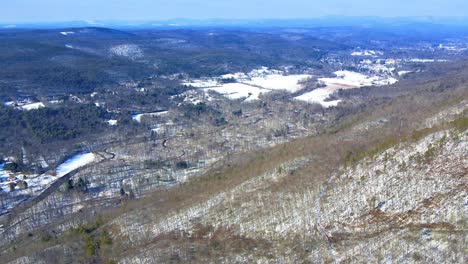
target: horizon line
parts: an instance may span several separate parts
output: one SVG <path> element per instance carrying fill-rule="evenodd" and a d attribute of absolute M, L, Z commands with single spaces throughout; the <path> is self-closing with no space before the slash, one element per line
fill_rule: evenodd
<path fill-rule="evenodd" d="M 452 21 L 468 19 L 468 15 L 464 16 L 431 16 L 427 15 L 409 16 L 381 16 L 337 15 L 328 15 L 324 16 L 308 17 L 286 18 L 277 18 L 273 17 L 257 18 L 218 18 L 214 17 L 210 18 L 200 18 L 178 17 L 163 19 L 86 19 L 72 20 L 28 21 L 0 21 L 0 25 L 10 25 L 17 24 L 15 25 L 34 24 L 49 24 L 72 23 L 82 22 L 92 24 L 109 22 L 120 23 L 118 22 L 126 23 L 130 22 L 137 23 L 151 23 L 158 22 L 181 21 L 205 22 L 224 21 L 254 22 L 257 21 L 308 21 L 328 19 L 366 19 L 395 20 L 402 19 L 425 20 L 429 23 L 431 20 L 438 21 L 443 20 L 448 21 Z"/>

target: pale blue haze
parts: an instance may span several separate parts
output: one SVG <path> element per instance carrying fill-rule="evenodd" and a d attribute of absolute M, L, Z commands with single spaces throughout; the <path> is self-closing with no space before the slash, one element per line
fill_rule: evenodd
<path fill-rule="evenodd" d="M 258 19 L 269 18 L 282 19 L 311 18 L 334 15 L 351 16 L 378 16 L 391 17 L 414 16 L 445 17 L 468 16 L 468 0 L 327 0 L 194 0 L 1 0 L 0 9 L 0 22 L 46 22 L 84 20 L 163 20 L 175 18 L 206 19 L 217 18 L 232 19 Z"/>

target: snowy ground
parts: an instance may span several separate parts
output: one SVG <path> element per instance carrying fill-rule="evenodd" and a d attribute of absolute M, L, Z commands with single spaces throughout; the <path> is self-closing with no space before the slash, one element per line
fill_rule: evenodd
<path fill-rule="evenodd" d="M 303 88 L 301 82 L 313 76 L 307 74 L 295 75 L 286 75 L 281 71 L 275 70 L 271 70 L 263 66 L 262 68 L 256 69 L 248 73 L 236 73 L 223 75 L 215 78 L 206 78 L 183 83 L 185 85 L 203 89 L 204 92 L 213 91 L 221 94 L 230 99 L 240 99 L 244 98 L 247 101 L 258 100 L 260 94 L 270 92 L 274 90 L 285 90 L 291 92 L 297 92 Z M 223 83 L 224 79 L 230 79 L 235 82 Z"/>
<path fill-rule="evenodd" d="M 57 167 L 56 172 L 57 176 L 61 177 L 70 172 L 93 162 L 96 158 L 95 154 L 91 153 L 86 153 L 84 154 L 79 154 L 69 159 L 59 166 Z"/>
<path fill-rule="evenodd" d="M 137 122 L 141 122 L 141 118 L 144 116 L 159 116 L 164 115 L 168 113 L 168 111 L 162 111 L 158 112 L 148 113 L 144 113 L 136 114 L 132 115 L 132 119 Z"/>
<path fill-rule="evenodd" d="M 4 102 L 4 104 L 5 106 L 14 107 L 17 109 L 27 111 L 34 110 L 45 107 L 44 103 L 40 102 L 33 102 L 29 99 L 22 101 L 12 101 Z"/>
<path fill-rule="evenodd" d="M 310 92 L 302 94 L 302 95 L 295 97 L 296 100 L 299 100 L 311 103 L 318 103 L 324 107 L 327 108 L 333 106 L 337 106 L 340 101 L 342 100 L 338 100 L 326 101 L 335 90 L 330 88 L 331 87 L 324 87 L 326 88 L 322 88 L 316 89 Z"/>
<path fill-rule="evenodd" d="M 259 94 L 271 92 L 268 90 L 253 86 L 241 83 L 228 83 L 221 86 L 210 88 L 205 88 L 204 91 L 214 91 L 221 94 L 226 97 L 230 99 L 238 99 L 245 98 L 245 101 L 259 100 Z"/>
<path fill-rule="evenodd" d="M 45 107 L 45 105 L 41 102 L 37 102 L 39 103 L 33 103 L 27 104 L 20 106 L 19 105 L 19 109 L 29 111 L 29 110 L 33 110 Z"/>
<path fill-rule="evenodd" d="M 114 46 L 110 49 L 110 53 L 114 55 L 125 57 L 132 59 L 137 59 L 143 57 L 143 52 L 141 48 L 137 45 L 133 44 L 125 44 L 121 45 L 118 45 Z"/>
<path fill-rule="evenodd" d="M 6 202 L 0 210 L 0 213 L 7 211 L 14 207 L 21 202 L 31 197 L 37 196 L 50 186 L 55 181 L 66 174 L 74 170 L 89 164 L 96 160 L 96 155 L 92 153 L 86 153 L 82 154 L 79 154 L 69 159 L 56 168 L 56 173 L 32 174 L 26 175 L 19 173 L 14 173 L 4 170 L 4 164 L 0 164 L 0 192 L 8 193 Z M 27 183 L 27 189 L 20 189 L 17 185 L 11 193 L 9 184 L 18 182 L 23 181 Z"/>
<path fill-rule="evenodd" d="M 398 73 L 398 76 L 403 76 L 407 74 L 413 72 L 411 71 L 398 71 L 397 75 Z"/>
<path fill-rule="evenodd" d="M 69 31 L 65 32 L 61 32 L 59 33 L 65 36 L 71 35 L 76 33 L 75 32 Z"/>
<path fill-rule="evenodd" d="M 364 50 L 362 51 L 353 51 L 351 54 L 351 56 L 372 56 L 383 55 L 383 52 L 379 51 L 368 50 Z"/>
<path fill-rule="evenodd" d="M 426 59 L 413 58 L 413 59 L 406 60 L 409 62 L 424 63 L 437 62 L 447 62 L 447 60 L 441 59 L 436 60 L 434 59 Z"/>
<path fill-rule="evenodd" d="M 348 71 L 337 71 L 334 74 L 337 76 L 333 78 L 320 78 L 319 81 L 323 83 L 325 87 L 316 89 L 310 92 L 301 95 L 295 98 L 295 99 L 312 103 L 318 103 L 327 108 L 332 106 L 336 106 L 341 100 L 326 101 L 334 92 L 340 89 L 351 89 L 366 86 L 376 85 L 376 86 L 393 84 L 397 82 L 398 80 L 392 77 L 370 76 L 365 75 L 360 73 Z"/>
<path fill-rule="evenodd" d="M 270 74 L 266 75 L 257 77 L 253 77 L 251 80 L 246 82 L 246 83 L 251 85 L 273 90 L 286 90 L 290 92 L 296 92 L 302 89 L 303 87 L 300 82 L 309 78 L 313 76 L 309 75 L 289 75 L 285 76 L 280 74 Z"/>
<path fill-rule="evenodd" d="M 116 126 L 118 124 L 118 120 L 117 120 L 111 119 L 113 120 L 107 120 L 106 122 L 111 126 Z"/>
<path fill-rule="evenodd" d="M 284 90 L 293 93 L 297 92 L 304 88 L 303 82 L 312 77 L 312 75 L 306 74 L 286 75 L 284 72 L 263 67 L 247 73 L 236 73 L 228 74 L 215 78 L 206 78 L 183 83 L 205 92 L 212 91 L 216 92 L 232 100 L 239 99 L 244 99 L 247 101 L 259 100 L 260 95 L 276 90 Z M 313 103 L 318 103 L 325 107 L 336 106 L 341 100 L 328 101 L 327 99 L 335 92 L 340 89 L 350 89 L 365 86 L 378 86 L 394 84 L 399 80 L 394 77 L 396 68 L 396 61 L 390 59 L 374 62 L 368 60 L 362 62 L 360 69 L 367 74 L 344 70 L 334 72 L 335 77 L 318 79 L 318 82 L 325 86 L 295 97 L 295 99 Z M 382 55 L 377 51 L 362 51 L 363 54 Z M 222 83 L 228 79 L 229 83 Z"/>

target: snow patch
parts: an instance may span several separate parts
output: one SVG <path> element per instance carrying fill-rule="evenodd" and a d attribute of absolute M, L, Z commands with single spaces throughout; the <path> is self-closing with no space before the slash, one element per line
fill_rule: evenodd
<path fill-rule="evenodd" d="M 184 82 L 183 85 L 191 86 L 197 88 L 201 88 L 205 91 L 214 91 L 219 93 L 230 99 L 236 99 L 247 98 L 246 101 L 258 100 L 261 93 L 266 93 L 275 90 L 285 90 L 289 92 L 297 92 L 303 88 L 301 82 L 313 76 L 308 74 L 286 75 L 283 71 L 275 70 L 271 70 L 266 67 L 262 67 L 258 69 L 255 69 L 248 73 L 241 73 L 241 72 L 222 75 L 215 78 L 206 78 Z M 226 79 L 231 81 L 226 83 Z"/>
<path fill-rule="evenodd" d="M 392 77 L 368 76 L 360 73 L 348 71 L 336 71 L 334 74 L 337 76 L 333 78 L 320 78 L 318 81 L 325 85 L 325 87 L 316 89 L 310 92 L 303 94 L 294 98 L 297 100 L 300 100 L 312 103 L 318 103 L 327 108 L 332 106 L 336 106 L 341 100 L 326 101 L 331 95 L 340 89 L 351 89 L 360 87 L 365 86 L 369 86 L 373 85 L 378 86 L 393 84 L 397 82 L 398 80 Z"/>
<path fill-rule="evenodd" d="M 168 111 L 160 111 L 158 112 L 148 113 L 144 113 L 136 114 L 132 115 L 132 119 L 135 121 L 140 123 L 143 116 L 159 116 L 164 115 L 168 113 Z"/>
<path fill-rule="evenodd" d="M 375 85 L 387 85 L 396 83 L 398 80 L 392 77 L 368 76 L 360 73 L 349 71 L 336 71 L 334 74 L 337 76 L 334 78 L 321 78 L 318 80 L 328 86 L 338 85 L 339 86 L 344 86 L 341 88 L 347 88 L 346 86 L 357 88 L 356 87 Z"/>
<path fill-rule="evenodd" d="M 197 88 L 215 87 L 219 85 L 218 81 L 213 79 L 202 79 L 198 80 L 195 80 L 191 82 L 186 82 L 182 83 L 183 85 L 190 86 Z"/>
<path fill-rule="evenodd" d="M 221 86 L 210 88 L 205 88 L 204 91 L 214 91 L 221 94 L 226 97 L 233 100 L 244 98 L 246 98 L 245 101 L 249 101 L 258 100 L 260 94 L 270 92 L 269 90 L 264 89 L 245 84 L 239 83 L 229 83 Z"/>
<path fill-rule="evenodd" d="M 323 88 L 319 88 L 307 93 L 305 93 L 301 95 L 294 98 L 294 99 L 303 101 L 311 103 L 317 103 L 321 105 L 326 108 L 334 106 L 337 106 L 340 101 L 341 103 L 341 100 L 326 101 L 334 91 L 332 91 L 329 89 Z"/>
<path fill-rule="evenodd" d="M 410 59 L 407 61 L 411 62 L 422 63 L 439 62 L 446 62 L 449 60 L 441 59 L 436 60 L 434 59 L 425 59 L 413 58 L 415 59 Z"/>
<path fill-rule="evenodd" d="M 353 51 L 351 54 L 351 56 L 372 56 L 383 55 L 383 52 L 379 51 L 368 50 L 364 50 L 362 51 Z"/>
<path fill-rule="evenodd" d="M 13 107 L 14 107 L 19 110 L 30 111 L 28 110 L 33 110 L 46 107 L 45 106 L 44 103 L 40 102 L 31 103 L 33 102 L 29 99 L 21 101 L 10 101 L 2 103 L 6 106 Z"/>
<path fill-rule="evenodd" d="M 305 80 L 313 76 L 309 75 L 292 75 L 270 74 L 266 75 L 257 77 L 254 77 L 249 81 L 244 82 L 254 86 L 258 86 L 262 88 L 274 90 L 286 90 L 290 92 L 297 92 L 304 87 L 299 82 Z"/>
<path fill-rule="evenodd" d="M 72 31 L 68 31 L 66 32 L 61 32 L 59 33 L 65 36 L 71 35 L 76 33 Z"/>
<path fill-rule="evenodd" d="M 19 109 L 28 111 L 32 110 L 41 109 L 39 108 L 43 108 L 46 106 L 41 102 L 36 102 L 38 103 L 33 103 L 22 105 L 18 107 Z"/>
<path fill-rule="evenodd" d="M 56 168 L 56 171 L 57 175 L 61 177 L 70 172 L 93 162 L 96 158 L 95 154 L 91 153 L 86 153 L 84 154 L 79 154 L 69 159 L 62 164 Z"/>
<path fill-rule="evenodd" d="M 106 122 L 111 126 L 116 126 L 118 124 L 118 120 L 107 120 Z"/>
<path fill-rule="evenodd" d="M 403 76 L 407 74 L 413 72 L 411 71 L 398 71 L 397 75 L 398 73 L 398 76 Z"/>

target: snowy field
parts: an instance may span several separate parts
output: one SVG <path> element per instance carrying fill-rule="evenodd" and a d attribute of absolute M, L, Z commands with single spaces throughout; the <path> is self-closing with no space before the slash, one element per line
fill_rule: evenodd
<path fill-rule="evenodd" d="M 96 158 L 95 154 L 91 153 L 86 153 L 84 154 L 79 154 L 69 159 L 59 166 L 57 167 L 56 172 L 57 176 L 61 177 L 70 172 L 74 170 L 89 164 L 93 162 Z"/>
<path fill-rule="evenodd" d="M 218 93 L 232 100 L 245 98 L 245 101 L 249 101 L 258 100 L 260 94 L 271 92 L 268 90 L 253 86 L 241 83 L 228 83 L 221 86 L 210 88 L 205 88 L 204 91 L 213 91 Z"/>
<path fill-rule="evenodd" d="M 297 92 L 303 88 L 301 82 L 313 76 L 305 74 L 297 75 L 284 75 L 283 72 L 275 70 L 270 70 L 265 67 L 253 70 L 247 74 L 243 73 L 236 73 L 223 75 L 219 77 L 194 80 L 183 83 L 184 85 L 191 86 L 195 88 L 199 88 L 206 92 L 211 91 L 217 92 L 226 97 L 233 100 L 238 99 L 245 99 L 245 101 L 251 101 L 259 99 L 260 94 L 270 92 L 274 90 L 283 90 L 291 92 Z M 222 83 L 223 79 L 230 79 L 234 81 L 229 83 Z"/>
<path fill-rule="evenodd" d="M 360 73 L 348 71 L 337 71 L 334 74 L 337 76 L 333 78 L 320 78 L 319 81 L 325 85 L 325 87 L 316 89 L 310 92 L 301 95 L 294 98 L 297 100 L 305 101 L 311 103 L 318 103 L 327 108 L 332 106 L 336 106 L 341 100 L 326 101 L 334 93 L 340 89 L 349 89 L 358 88 L 364 86 L 369 86 L 373 85 L 377 86 L 393 84 L 397 82 L 398 80 L 392 77 L 368 76 Z"/>
<path fill-rule="evenodd" d="M 247 73 L 236 73 L 228 74 L 215 78 L 206 78 L 183 83 L 205 92 L 212 91 L 216 92 L 231 100 L 242 99 L 249 101 L 258 100 L 262 94 L 277 90 L 283 90 L 293 93 L 300 91 L 304 88 L 303 82 L 312 77 L 312 75 L 307 74 L 285 75 L 283 72 L 262 67 Z M 314 103 L 318 103 L 325 107 L 336 106 L 341 100 L 328 101 L 327 99 L 334 93 L 340 89 L 351 89 L 366 86 L 379 86 L 395 84 L 398 80 L 392 76 L 396 75 L 395 70 L 396 60 L 387 60 L 380 60 L 376 63 L 369 61 L 364 61 L 361 65 L 362 70 L 367 74 L 344 70 L 334 72 L 335 77 L 319 78 L 318 82 L 324 86 L 296 97 L 294 99 Z M 381 52 L 375 51 L 362 51 L 363 54 L 377 55 L 381 55 Z M 228 83 L 222 82 L 229 79 Z"/>
<path fill-rule="evenodd" d="M 333 73 L 337 76 L 333 78 L 321 78 L 318 80 L 328 86 L 336 86 L 336 85 L 345 87 L 348 86 L 355 88 L 358 87 L 374 85 L 387 85 L 392 84 L 397 82 L 398 80 L 392 77 L 368 76 L 360 73 L 349 71 L 337 71 Z"/>
<path fill-rule="evenodd" d="M 270 74 L 266 75 L 257 77 L 253 77 L 250 81 L 246 81 L 245 83 L 253 86 L 257 86 L 262 88 L 274 90 L 286 90 L 290 92 L 296 92 L 302 89 L 303 87 L 300 82 L 309 78 L 313 76 L 309 75 L 286 75 L 286 76 L 279 74 Z"/>
<path fill-rule="evenodd" d="M 326 108 L 334 106 L 337 106 L 340 101 L 342 100 L 338 100 L 326 101 L 330 96 L 332 94 L 336 91 L 328 87 L 324 87 L 326 88 L 319 88 L 307 93 L 305 93 L 301 95 L 294 98 L 294 99 L 307 102 L 310 103 L 318 103 L 324 107 Z"/>

